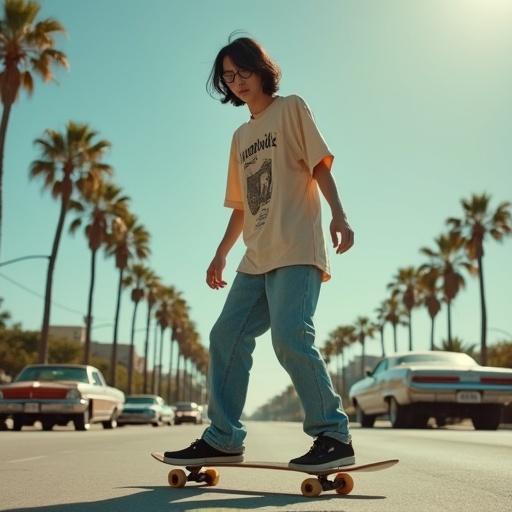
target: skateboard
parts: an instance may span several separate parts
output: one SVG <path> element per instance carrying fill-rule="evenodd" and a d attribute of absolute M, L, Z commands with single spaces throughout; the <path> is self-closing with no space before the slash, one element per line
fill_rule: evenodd
<path fill-rule="evenodd" d="M 386 469 L 398 463 L 399 459 L 392 459 L 372 463 L 351 465 L 320 471 L 309 471 L 290 468 L 287 463 L 271 462 L 259 462 L 219 463 L 211 464 L 217 467 L 248 468 L 293 471 L 316 476 L 316 478 L 308 478 L 302 482 L 301 489 L 302 494 L 307 497 L 319 496 L 322 491 L 334 490 L 339 494 L 345 495 L 350 493 L 354 486 L 354 482 L 349 472 L 372 472 Z M 172 469 L 168 474 L 168 481 L 170 486 L 176 488 L 184 487 L 187 482 L 204 482 L 209 486 L 215 486 L 219 483 L 220 475 L 219 471 L 213 467 L 202 469 L 206 466 L 184 466 L 188 474 L 182 469 Z M 152 452 L 151 457 L 165 464 L 164 455 L 158 452 Z M 334 480 L 330 480 L 328 476 L 335 474 Z"/>

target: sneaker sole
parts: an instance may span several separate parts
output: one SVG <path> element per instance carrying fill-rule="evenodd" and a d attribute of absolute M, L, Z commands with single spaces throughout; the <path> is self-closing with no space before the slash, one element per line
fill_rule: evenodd
<path fill-rule="evenodd" d="M 238 463 L 243 462 L 244 458 L 243 455 L 237 455 L 235 456 L 228 456 L 212 457 L 202 458 L 188 459 L 174 458 L 164 457 L 164 462 L 168 464 L 183 466 L 195 466 L 212 464 L 221 463 Z"/>
<path fill-rule="evenodd" d="M 289 463 L 288 466 L 291 469 L 295 469 L 301 471 L 323 471 L 340 468 L 344 466 L 349 466 L 355 464 L 355 456 L 353 456 L 340 459 L 336 460 L 326 463 L 317 465 L 303 464 Z"/>

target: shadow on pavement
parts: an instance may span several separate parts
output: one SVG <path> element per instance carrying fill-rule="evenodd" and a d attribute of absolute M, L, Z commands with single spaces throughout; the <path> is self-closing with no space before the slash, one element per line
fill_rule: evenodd
<path fill-rule="evenodd" d="M 342 496 L 330 491 L 315 498 L 307 498 L 297 494 L 292 494 L 226 489 L 215 489 L 201 485 L 180 489 L 172 489 L 167 486 L 149 487 L 123 487 L 123 489 L 141 489 L 145 491 L 127 496 L 87 503 L 68 503 L 60 505 L 47 505 L 36 507 L 8 509 L 11 512 L 124 512 L 128 510 L 149 511 L 171 510 L 177 512 L 210 509 L 253 509 L 272 506 L 280 507 L 295 504 L 301 504 L 305 505 L 309 503 L 337 501 L 340 506 L 342 502 L 353 500 L 377 500 L 386 499 L 386 496 L 352 495 Z M 225 499 L 225 494 L 234 494 L 233 498 Z M 195 500 L 190 498 L 199 497 L 203 498 Z M 208 494 L 208 500 L 203 496 Z M 337 508 L 339 512 L 343 509 Z"/>

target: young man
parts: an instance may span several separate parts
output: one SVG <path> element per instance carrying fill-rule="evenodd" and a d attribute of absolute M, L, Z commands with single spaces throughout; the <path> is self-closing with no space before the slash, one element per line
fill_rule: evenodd
<path fill-rule="evenodd" d="M 335 183 L 330 171 L 334 157 L 315 124 L 311 111 L 299 95 L 280 96 L 276 94 L 280 77 L 280 69 L 257 42 L 248 38 L 237 38 L 218 53 L 210 78 L 215 90 L 223 95 L 222 102 L 248 106 L 251 117 L 237 129 L 232 137 L 224 205 L 233 210 L 226 232 L 206 273 L 206 282 L 210 288 L 217 290 L 227 286 L 222 275 L 227 255 L 241 233 L 247 248 L 221 313 L 210 333 L 209 400 L 208 413 L 211 423 L 202 436 L 186 449 L 163 454 L 168 463 L 186 465 L 242 461 L 246 429 L 240 420 L 246 397 L 255 339 L 270 328 L 273 346 L 279 361 L 290 375 L 305 412 L 304 431 L 316 439 L 307 454 L 290 461 L 288 466 L 300 469 L 320 470 L 355 463 L 347 416 L 343 410 L 340 398 L 335 392 L 324 362 L 314 343 L 315 333 L 313 318 L 322 282 L 330 280 L 330 268 L 322 232 L 319 187 L 331 208 L 330 233 L 337 255 L 347 251 L 353 244 L 353 234 L 342 208 Z"/>

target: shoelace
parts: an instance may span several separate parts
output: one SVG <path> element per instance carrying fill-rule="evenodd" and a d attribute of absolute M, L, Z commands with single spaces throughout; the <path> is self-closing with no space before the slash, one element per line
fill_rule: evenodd
<path fill-rule="evenodd" d="M 325 453 L 327 451 L 328 447 L 326 443 L 326 440 L 320 437 L 318 437 L 318 438 L 314 440 L 313 444 L 308 453 L 308 454 L 312 454 L 316 455 L 321 453 Z"/>
<path fill-rule="evenodd" d="M 197 448 L 201 441 L 201 439 L 197 439 L 191 444 L 190 448 L 195 449 Z"/>

